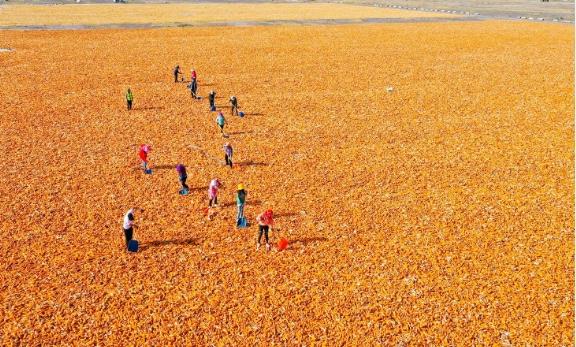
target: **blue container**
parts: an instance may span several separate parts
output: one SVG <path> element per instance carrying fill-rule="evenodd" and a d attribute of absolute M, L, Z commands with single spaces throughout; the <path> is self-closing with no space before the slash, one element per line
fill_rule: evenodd
<path fill-rule="evenodd" d="M 139 245 L 138 241 L 133 239 L 128 242 L 128 251 L 131 252 L 137 252 L 138 250 Z"/>
<path fill-rule="evenodd" d="M 146 169 L 145 172 L 145 174 L 152 174 L 152 169 Z"/>
<path fill-rule="evenodd" d="M 248 227 L 248 223 L 246 217 L 243 217 L 237 220 L 237 227 L 240 228 L 246 228 Z"/>
<path fill-rule="evenodd" d="M 187 195 L 189 194 L 189 190 L 184 188 L 180 190 L 179 193 L 181 195 Z"/>
<path fill-rule="evenodd" d="M 239 114 L 240 117 L 244 117 L 245 113 L 244 115 L 244 112 L 240 111 Z"/>

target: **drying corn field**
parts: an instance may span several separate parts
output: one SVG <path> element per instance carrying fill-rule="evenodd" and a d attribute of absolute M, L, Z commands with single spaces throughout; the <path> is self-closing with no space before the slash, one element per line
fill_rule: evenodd
<path fill-rule="evenodd" d="M 2 207 L 0 250 L 0 340 L 2 345 L 366 345 L 530 345 L 571 346 L 574 342 L 574 118 L 574 29 L 563 25 L 490 21 L 477 22 L 310 26 L 173 28 L 149 30 L 1 31 L 0 54 L 0 200 Z M 256 215 L 268 208 L 274 209 L 276 224 L 270 242 L 285 238 L 290 242 L 286 251 L 256 251 Z M 121 218 L 130 207 L 137 207 L 135 234 L 141 249 L 136 253 L 126 252 Z M 234 194 L 238 183 L 246 185 L 248 229 L 237 229 Z M 192 99 L 185 83 L 173 82 L 172 69 L 179 63 L 188 81 L 192 67 L 198 72 L 200 101 Z M 217 91 L 216 106 L 225 113 L 227 138 L 222 137 L 205 99 L 211 89 Z M 208 183 L 217 176 L 223 183 L 211 221 L 205 217 Z M 191 194 L 181 197 L 175 165 L 186 164 Z M 151 175 L 145 175 L 139 167 L 138 146 L 149 143 Z M 223 166 L 223 142 L 234 145 L 234 168 Z M 229 115 L 228 98 L 236 94 L 244 118 Z M 134 108 L 127 112 L 123 93 L 130 87 L 134 95 Z"/>

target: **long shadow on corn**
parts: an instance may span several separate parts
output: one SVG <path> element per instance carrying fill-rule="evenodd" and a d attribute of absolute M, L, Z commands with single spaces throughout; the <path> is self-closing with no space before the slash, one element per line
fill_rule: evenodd
<path fill-rule="evenodd" d="M 141 246 L 141 250 L 143 251 L 149 248 L 155 247 L 168 246 L 172 245 L 177 246 L 191 246 L 198 245 L 198 243 L 196 239 L 192 238 L 187 238 L 189 239 L 177 239 L 163 240 L 159 240 L 143 243 Z"/>

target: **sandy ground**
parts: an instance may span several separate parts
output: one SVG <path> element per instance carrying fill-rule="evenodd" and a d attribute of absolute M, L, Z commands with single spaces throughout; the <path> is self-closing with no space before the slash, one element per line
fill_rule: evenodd
<path fill-rule="evenodd" d="M 391 18 L 405 18 L 424 17 L 433 18 L 452 17 L 452 15 L 411 11 L 373 7 L 338 4 L 244 4 L 240 3 L 230 4 L 204 3 L 200 4 L 120 4 L 57 5 L 51 6 L 22 5 L 6 6 L 0 8 L 0 26 L 63 25 L 94 25 L 117 24 L 157 24 L 176 23 L 199 24 L 215 22 L 260 21 L 315 20 L 330 19 Z"/>
<path fill-rule="evenodd" d="M 331 345 L 574 345 L 574 122 L 573 27 L 552 24 L 485 21 L 481 22 L 184 29 L 2 32 L 0 46 L 16 49 L 0 55 L 0 145 L 5 159 L 0 161 L 0 233 L 0 303 L 1 344 L 81 344 L 296 345 L 317 343 Z M 255 252 L 256 228 L 235 230 L 233 192 L 239 182 L 248 188 L 248 220 L 267 207 L 275 209 L 279 230 L 272 234 L 273 243 L 283 236 L 291 242 L 287 252 Z M 215 88 L 222 107 L 230 95 L 237 94 L 245 119 L 228 117 L 228 140 L 219 135 L 205 100 L 192 101 L 183 84 L 171 81 L 171 70 L 175 64 L 198 70 L 201 96 Z M 135 233 L 143 248 L 137 255 L 123 250 L 121 223 L 123 214 L 132 206 L 142 207 Z M 204 218 L 208 182 L 216 176 L 225 181 L 213 221 Z M 144 175 L 138 168 L 137 145 L 151 142 L 153 175 Z M 192 195 L 179 197 L 176 163 L 187 164 Z M 221 165 L 223 141 L 233 144 L 237 166 L 231 170 Z M 127 113 L 122 95 L 129 85 L 135 93 L 135 109 Z"/>

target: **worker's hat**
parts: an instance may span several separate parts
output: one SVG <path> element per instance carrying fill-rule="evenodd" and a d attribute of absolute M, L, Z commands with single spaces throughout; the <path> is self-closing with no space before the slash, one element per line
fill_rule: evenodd
<path fill-rule="evenodd" d="M 245 188 L 243 184 L 239 184 L 238 186 L 238 190 L 244 190 Z"/>

